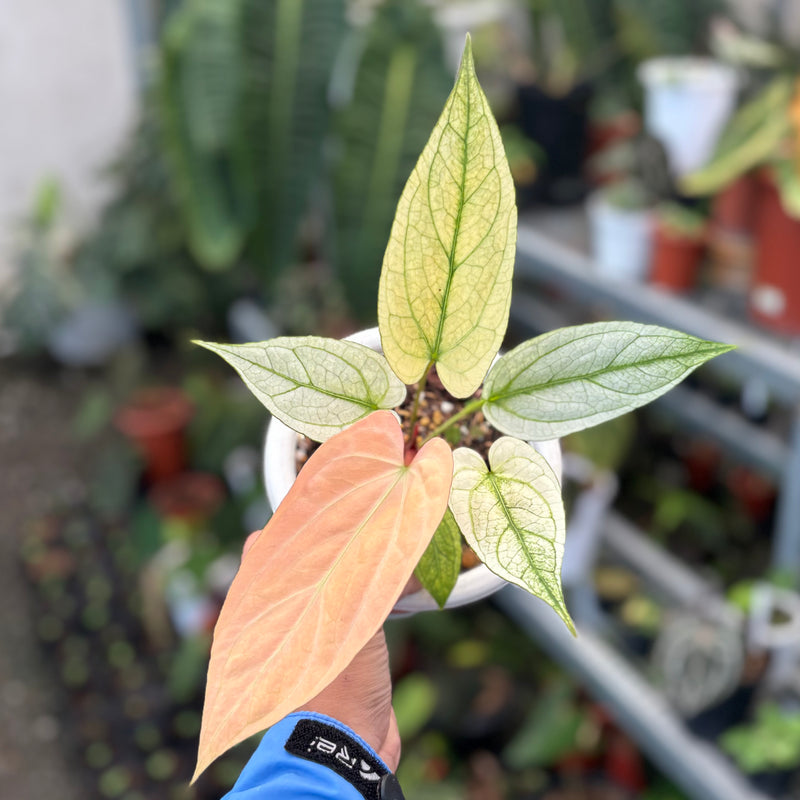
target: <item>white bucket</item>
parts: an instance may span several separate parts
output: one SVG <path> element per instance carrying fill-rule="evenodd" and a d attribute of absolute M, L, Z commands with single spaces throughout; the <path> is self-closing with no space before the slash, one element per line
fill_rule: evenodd
<path fill-rule="evenodd" d="M 645 281 L 649 270 L 652 242 L 652 217 L 649 209 L 629 209 L 611 205 L 601 191 L 591 196 L 587 202 L 592 255 L 597 273 L 613 281 Z"/>
<path fill-rule="evenodd" d="M 710 160 L 720 135 L 734 108 L 739 81 L 735 69 L 712 59 L 688 57 L 670 57 L 647 60 L 638 68 L 638 77 L 645 90 L 644 107 L 644 128 L 664 145 L 672 172 L 677 177 L 681 177 L 702 167 Z"/>

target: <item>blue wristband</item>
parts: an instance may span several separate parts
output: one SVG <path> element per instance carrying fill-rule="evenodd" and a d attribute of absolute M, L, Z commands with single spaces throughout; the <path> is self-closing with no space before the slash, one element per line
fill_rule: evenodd
<path fill-rule="evenodd" d="M 263 800 L 267 798 L 282 798 L 294 800 L 404 800 L 395 777 L 371 747 L 351 730 L 335 719 L 320 714 L 296 712 L 287 716 L 268 731 L 232 789 L 222 800 Z"/>

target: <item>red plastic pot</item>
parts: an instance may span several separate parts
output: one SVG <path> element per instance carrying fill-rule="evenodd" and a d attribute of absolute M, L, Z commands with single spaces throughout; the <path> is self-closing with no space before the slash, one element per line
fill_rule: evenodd
<path fill-rule="evenodd" d="M 653 247 L 650 268 L 650 282 L 673 291 L 681 292 L 690 290 L 695 286 L 698 269 L 705 247 L 705 235 L 689 236 L 675 232 L 656 223 L 653 240 Z"/>
<path fill-rule="evenodd" d="M 588 131 L 587 157 L 591 157 L 609 147 L 622 141 L 634 138 L 641 131 L 641 119 L 639 114 L 631 110 L 626 110 L 604 120 L 590 120 Z"/>
<path fill-rule="evenodd" d="M 769 176 L 761 174 L 759 199 L 756 217 L 756 263 L 753 284 L 749 297 L 751 315 L 757 322 L 778 332 L 793 335 L 800 334 L 800 264 L 797 259 L 800 252 L 800 220 L 790 217 L 784 209 L 777 188 Z"/>
<path fill-rule="evenodd" d="M 715 196 L 712 207 L 712 218 L 715 225 L 725 231 L 746 234 L 752 233 L 755 227 L 755 223 L 759 188 L 758 179 L 754 173 L 746 173 L 738 178 L 722 190 Z"/>
<path fill-rule="evenodd" d="M 218 511 L 225 499 L 226 491 L 223 481 L 217 476 L 211 473 L 197 472 L 185 472 L 167 480 L 161 481 L 150 490 L 147 498 L 162 518 L 178 519 L 191 523 L 198 523 L 209 519 Z"/>
<path fill-rule="evenodd" d="M 138 391 L 130 401 L 117 412 L 115 419 L 116 426 L 134 445 L 144 459 L 146 480 L 151 484 L 173 477 L 183 471 L 186 465 L 186 450 L 185 431 L 194 411 L 189 400 L 179 389 L 172 387 L 154 387 Z"/>

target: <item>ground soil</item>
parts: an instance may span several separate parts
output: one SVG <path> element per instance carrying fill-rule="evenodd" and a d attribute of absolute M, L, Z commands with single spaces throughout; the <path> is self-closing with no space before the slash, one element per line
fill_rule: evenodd
<path fill-rule="evenodd" d="M 480 390 L 472 397 L 465 400 L 454 398 L 443 386 L 434 369 L 430 375 L 420 401 L 413 439 L 415 448 L 420 447 L 427 436 L 449 418 L 459 413 L 468 401 L 480 396 Z M 471 448 L 487 459 L 490 445 L 502 435 L 490 426 L 480 410 L 461 420 L 442 435 L 452 448 L 464 446 Z M 299 436 L 296 457 L 296 464 L 298 472 L 320 445 L 305 437 Z M 402 421 L 404 430 L 409 438 L 407 431 L 416 389 L 416 384 L 409 387 L 409 392 L 403 405 L 396 410 Z M 479 559 L 472 549 L 462 539 L 462 571 L 478 565 Z"/>
<path fill-rule="evenodd" d="M 83 783 L 82 773 L 71 761 L 68 732 L 61 720 L 61 694 L 44 659 L 33 629 L 29 594 L 18 559 L 20 541 L 30 520 L 80 497 L 84 490 L 81 472 L 84 461 L 71 439 L 69 424 L 77 407 L 83 386 L 82 376 L 62 374 L 46 366 L 31 368 L 7 359 L 0 359 L 0 554 L 0 736 L 0 800 L 38 800 L 49 797 L 66 800 L 93 800 L 95 792 Z"/>

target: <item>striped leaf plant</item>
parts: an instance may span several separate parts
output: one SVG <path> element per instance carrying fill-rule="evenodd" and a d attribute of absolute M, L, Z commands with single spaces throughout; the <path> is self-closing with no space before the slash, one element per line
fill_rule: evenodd
<path fill-rule="evenodd" d="M 565 537 L 565 518 L 558 476 L 528 441 L 559 438 L 637 408 L 669 390 L 696 367 L 731 348 L 664 328 L 628 322 L 604 322 L 550 331 L 497 357 L 508 322 L 517 225 L 514 188 L 496 123 L 475 74 L 468 38 L 454 87 L 401 195 L 383 262 L 377 301 L 382 354 L 354 342 L 292 336 L 243 345 L 197 342 L 226 359 L 274 417 L 321 444 L 246 556 L 229 592 L 217 624 L 211 656 L 197 774 L 230 747 L 308 701 L 336 677 L 385 620 L 413 573 L 443 605 L 458 575 L 462 536 L 489 569 L 547 602 L 574 633 L 561 588 L 560 573 Z M 434 370 L 445 390 L 463 405 L 420 443 L 414 435 L 420 399 Z M 501 435 L 490 447 L 487 460 L 468 447 L 450 447 L 460 422 L 478 410 Z M 408 410 L 402 421 L 392 410 L 405 403 Z"/>

